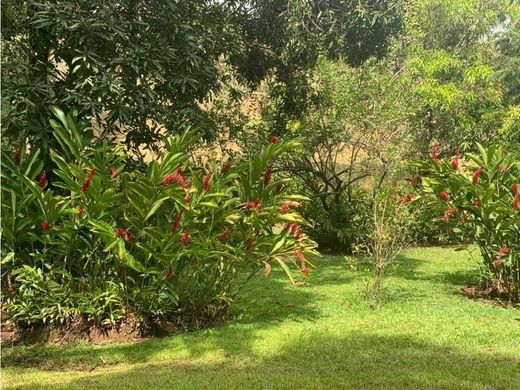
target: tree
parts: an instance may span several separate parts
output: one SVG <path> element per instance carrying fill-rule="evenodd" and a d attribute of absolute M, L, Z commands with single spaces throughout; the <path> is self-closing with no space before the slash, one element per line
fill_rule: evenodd
<path fill-rule="evenodd" d="M 2 44 L 3 123 L 6 134 L 18 139 L 25 139 L 47 152 L 52 143 L 51 130 L 48 124 L 50 106 L 54 104 L 67 109 L 75 106 L 81 115 L 91 115 L 104 136 L 123 136 L 127 146 L 135 151 L 143 144 L 153 143 L 163 127 L 176 132 L 187 124 L 197 125 L 204 116 L 199 104 L 211 90 L 219 87 L 219 60 L 222 55 L 232 53 L 240 47 L 235 32 L 221 4 L 203 0 L 181 1 L 152 0 L 148 1 L 69 0 L 37 1 L 9 0 L 2 5 Z"/>

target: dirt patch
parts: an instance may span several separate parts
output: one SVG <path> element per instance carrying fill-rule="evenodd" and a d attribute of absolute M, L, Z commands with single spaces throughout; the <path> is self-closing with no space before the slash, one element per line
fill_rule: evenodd
<path fill-rule="evenodd" d="M 471 286 L 469 287 L 461 288 L 460 291 L 463 295 L 471 299 L 484 301 L 493 304 L 503 307 L 511 308 L 511 307 L 520 309 L 520 305 L 511 303 L 504 297 L 504 293 L 500 292 L 493 288 L 489 287 L 485 288 L 480 286 Z"/>

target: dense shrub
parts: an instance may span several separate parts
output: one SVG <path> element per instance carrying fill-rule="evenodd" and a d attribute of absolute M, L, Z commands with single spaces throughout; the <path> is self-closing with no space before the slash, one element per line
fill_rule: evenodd
<path fill-rule="evenodd" d="M 9 317 L 21 327 L 40 326 L 46 323 L 65 323 L 79 318 L 102 325 L 115 325 L 130 313 L 148 324 L 162 319 L 197 326 L 224 313 L 238 290 L 248 277 L 265 268 L 266 276 L 274 265 L 281 266 L 292 280 L 289 266 L 294 263 L 306 279 L 310 271 L 303 255 L 313 252 L 314 244 L 302 234 L 300 226 L 305 221 L 295 212 L 303 197 L 288 194 L 284 187 L 290 179 L 272 179 L 270 163 L 296 146 L 297 142 L 279 142 L 275 139 L 248 162 L 218 166 L 214 163 L 208 164 L 205 170 L 190 167 L 186 151 L 194 139 L 186 133 L 165 141 L 165 152 L 160 160 L 148 163 L 144 172 L 125 170 L 125 157 L 119 148 L 105 141 L 95 142 L 91 131 L 76 121 L 73 113 L 68 115 L 55 108 L 57 119 L 50 121 L 63 154 L 50 153 L 57 168 L 51 173 L 56 179 L 51 183 L 37 151 L 29 151 L 22 145 L 14 147 L 14 152 L 4 153 L 2 160 L 2 209 L 3 213 L 2 290 L 5 307 Z"/>
<path fill-rule="evenodd" d="M 416 164 L 422 176 L 422 189 L 429 199 L 430 207 L 439 211 L 438 217 L 448 229 L 460 238 L 473 238 L 481 251 L 483 262 L 483 280 L 496 289 L 498 293 L 506 295 L 511 301 L 518 301 L 520 297 L 520 211 L 519 207 L 520 161 L 519 157 L 496 145 L 485 149 L 478 144 L 479 154 L 466 153 L 464 157 L 459 156 L 458 150 L 452 158 L 440 159 L 435 146 L 429 161 Z"/>

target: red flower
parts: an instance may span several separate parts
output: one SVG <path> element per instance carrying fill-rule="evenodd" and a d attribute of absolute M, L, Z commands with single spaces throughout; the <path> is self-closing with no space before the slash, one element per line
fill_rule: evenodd
<path fill-rule="evenodd" d="M 436 143 L 435 143 L 431 152 L 431 156 L 433 160 L 437 162 L 439 160 L 438 145 L 440 144 Z"/>
<path fill-rule="evenodd" d="M 285 214 L 289 211 L 290 207 L 298 208 L 302 206 L 302 203 L 300 202 L 288 201 L 281 206 L 280 211 L 281 214 Z"/>
<path fill-rule="evenodd" d="M 43 169 L 40 175 L 38 185 L 42 188 L 44 188 L 46 184 L 47 180 L 47 177 L 45 169 L 44 171 Z"/>
<path fill-rule="evenodd" d="M 184 212 L 184 208 L 183 210 L 182 208 L 175 218 L 171 225 L 171 231 L 174 233 L 178 230 L 182 216 Z"/>
<path fill-rule="evenodd" d="M 211 170 L 205 177 L 204 175 L 203 184 L 203 190 L 206 191 L 208 190 L 210 183 L 212 175 L 212 174 Z"/>
<path fill-rule="evenodd" d="M 233 227 L 220 234 L 218 238 L 221 243 L 224 243 L 230 235 L 234 233 L 237 230 L 235 229 L 237 228 Z"/>
<path fill-rule="evenodd" d="M 264 175 L 264 186 L 266 186 L 270 183 L 272 175 L 272 166 L 269 165 L 266 170 L 266 171 Z"/>
<path fill-rule="evenodd" d="M 182 168 L 180 168 L 175 172 L 173 172 L 169 174 L 163 179 L 161 183 L 165 187 L 173 183 L 177 183 L 183 187 L 184 188 L 187 184 L 186 185 L 185 179 Z"/>
<path fill-rule="evenodd" d="M 253 247 L 254 244 L 256 240 L 256 236 L 249 238 L 246 243 L 246 251 L 250 251 Z"/>
<path fill-rule="evenodd" d="M 187 228 L 181 238 L 181 240 L 183 247 L 186 247 L 188 245 L 190 237 L 190 230 L 188 227 L 188 230 Z"/>
<path fill-rule="evenodd" d="M 109 168 L 109 172 L 112 179 L 116 179 L 118 176 L 118 174 L 116 170 L 113 166 L 110 166 Z"/>
<path fill-rule="evenodd" d="M 300 273 L 304 276 L 304 279 L 308 279 L 310 273 L 310 269 L 305 266 L 304 266 L 300 269 Z"/>
<path fill-rule="evenodd" d="M 84 213 L 84 208 L 82 207 L 78 207 L 77 212 L 78 210 L 78 216 L 80 220 L 83 217 Z"/>
<path fill-rule="evenodd" d="M 462 215 L 459 219 L 459 222 L 463 224 L 465 223 L 465 219 Z"/>
<path fill-rule="evenodd" d="M 512 188 L 513 195 L 518 195 L 519 191 L 518 193 L 518 183 L 513 183 Z"/>
<path fill-rule="evenodd" d="M 446 224 L 449 223 L 450 217 L 457 214 L 457 211 L 455 209 L 449 208 L 444 212 L 444 221 Z"/>
<path fill-rule="evenodd" d="M 90 170 L 89 168 L 87 175 L 84 180 L 81 187 L 81 192 L 85 192 L 91 184 L 92 178 L 94 176 L 96 172 L 95 168 L 91 168 Z"/>
<path fill-rule="evenodd" d="M 221 174 L 224 175 L 231 169 L 236 165 L 232 162 L 230 161 L 226 163 L 222 169 Z"/>
<path fill-rule="evenodd" d="M 276 144 L 278 142 L 279 138 L 276 136 L 275 135 L 271 136 L 271 138 L 270 143 L 272 144 Z"/>
<path fill-rule="evenodd" d="M 14 292 L 14 288 L 11 286 L 10 285 L 7 289 L 7 290 L 9 293 L 13 293 Z"/>
<path fill-rule="evenodd" d="M 254 199 L 256 200 L 245 202 L 243 205 L 244 210 L 258 209 L 261 205 L 261 200 L 258 198 Z"/>
<path fill-rule="evenodd" d="M 173 275 L 173 268 L 170 264 L 167 268 L 167 269 L 164 274 L 163 280 L 168 281 L 166 282 L 170 281 Z"/>
<path fill-rule="evenodd" d="M 298 251 L 296 252 L 294 252 L 294 257 L 301 262 L 302 267 L 305 266 L 305 262 L 306 262 L 304 255 L 304 254 Z"/>
<path fill-rule="evenodd" d="M 189 203 L 191 199 L 191 197 L 189 193 L 186 193 L 184 199 L 186 203 Z"/>
<path fill-rule="evenodd" d="M 405 195 L 404 195 L 402 199 L 401 200 L 401 204 L 405 205 L 409 203 L 413 200 L 414 196 L 414 195 L 409 193 Z"/>
<path fill-rule="evenodd" d="M 125 228 L 118 227 L 116 230 L 115 237 L 121 237 L 126 241 L 128 242 L 132 240 L 133 238 L 128 232 Z"/>
<path fill-rule="evenodd" d="M 451 161 L 451 165 L 454 170 L 458 170 L 459 164 L 458 157 L 459 159 L 460 153 L 460 149 L 457 149 L 455 156 L 453 157 Z"/>
<path fill-rule="evenodd" d="M 503 259 L 501 257 L 497 257 L 494 263 L 494 266 L 498 268 L 499 267 L 503 264 Z"/>
<path fill-rule="evenodd" d="M 14 147 L 13 159 L 17 167 L 20 167 L 21 157 L 20 153 L 20 149 L 19 145 L 16 144 Z"/>
<path fill-rule="evenodd" d="M 473 205 L 474 207 L 478 207 L 480 206 L 480 202 L 479 199 L 475 198 L 473 201 Z"/>
<path fill-rule="evenodd" d="M 500 247 L 499 251 L 499 255 L 503 255 L 508 253 L 510 252 L 510 248 L 506 247 Z"/>
<path fill-rule="evenodd" d="M 49 222 L 48 220 L 44 220 L 42 223 L 42 229 L 45 233 L 46 232 L 49 230 L 50 226 Z"/>
<path fill-rule="evenodd" d="M 473 175 L 472 180 L 472 184 L 475 185 L 477 184 L 482 171 L 482 167 L 479 167 L 475 172 Z"/>
<path fill-rule="evenodd" d="M 450 201 L 449 200 L 449 196 L 447 192 L 443 191 L 442 190 L 439 194 L 439 197 L 445 201 L 446 202 Z"/>
<path fill-rule="evenodd" d="M 516 210 L 517 210 L 519 206 L 519 203 L 520 197 L 518 193 L 514 196 L 513 205 L 513 209 Z"/>

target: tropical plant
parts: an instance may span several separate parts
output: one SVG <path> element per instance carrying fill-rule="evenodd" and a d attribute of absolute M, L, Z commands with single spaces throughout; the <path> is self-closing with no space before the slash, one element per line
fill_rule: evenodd
<path fill-rule="evenodd" d="M 432 208 L 440 209 L 439 218 L 451 231 L 461 239 L 472 238 L 479 247 L 483 259 L 482 276 L 485 283 L 512 301 L 520 301 L 520 211 L 519 206 L 520 160 L 518 155 L 512 153 L 497 145 L 486 148 L 477 143 L 478 153 L 467 153 L 462 157 L 459 150 L 451 157 L 440 159 L 436 145 L 428 161 L 415 163 L 421 178 L 421 187 Z"/>
<path fill-rule="evenodd" d="M 286 185 L 291 179 L 272 176 L 271 165 L 273 161 L 298 146 L 298 142 L 272 142 L 248 161 L 220 166 L 212 162 L 203 169 L 190 167 L 186 151 L 196 138 L 187 132 L 164 141 L 165 152 L 160 160 L 150 162 L 143 172 L 125 170 L 125 157 L 121 149 L 106 141 L 95 141 L 90 128 L 76 118 L 77 112 L 66 114 L 54 107 L 55 118 L 50 122 L 62 153 L 51 152 L 54 182 L 50 183 L 38 149 L 30 150 L 23 145 L 15 146 L 13 154 L 5 152 L 2 159 L 2 210 L 3 214 L 2 277 L 3 297 L 8 317 L 21 328 L 64 323 L 78 318 L 98 325 L 113 326 L 132 313 L 148 326 L 159 321 L 173 321 L 183 325 L 200 326 L 223 315 L 244 282 L 263 268 L 268 276 L 272 266 L 280 266 L 293 281 L 289 265 L 295 263 L 305 279 L 310 275 L 305 254 L 314 253 L 314 245 L 300 230 L 304 221 L 296 212 L 303 197 L 288 193 Z"/>

